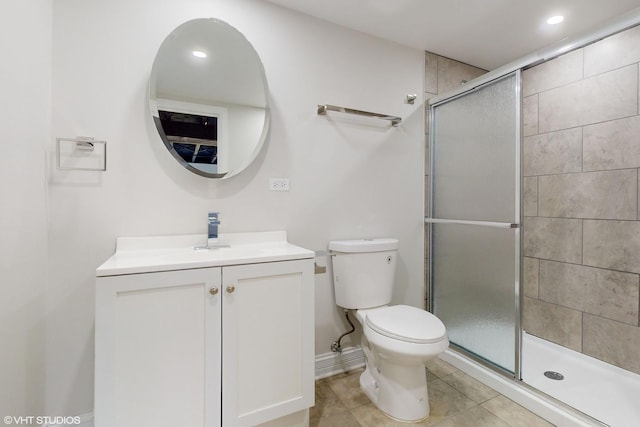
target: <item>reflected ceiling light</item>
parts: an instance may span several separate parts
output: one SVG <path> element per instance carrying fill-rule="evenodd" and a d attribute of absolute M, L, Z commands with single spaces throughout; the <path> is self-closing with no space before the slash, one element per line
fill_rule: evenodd
<path fill-rule="evenodd" d="M 549 18 L 548 18 L 546 22 L 550 25 L 553 25 L 558 24 L 564 21 L 564 17 L 560 15 L 556 15 Z"/>
<path fill-rule="evenodd" d="M 204 52 L 196 50 L 194 50 L 193 52 L 192 50 L 192 55 L 198 58 L 206 58 L 207 56 L 208 55 Z"/>

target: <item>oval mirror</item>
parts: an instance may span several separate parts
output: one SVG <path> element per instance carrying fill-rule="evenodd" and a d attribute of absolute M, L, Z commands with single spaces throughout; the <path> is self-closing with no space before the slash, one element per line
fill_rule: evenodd
<path fill-rule="evenodd" d="M 210 18 L 191 20 L 179 26 L 164 40 L 156 56 L 151 73 L 149 93 L 151 110 L 156 127 L 167 149 L 186 168 L 199 175 L 212 178 L 227 178 L 238 174 L 254 160 L 264 144 L 270 120 L 267 83 L 263 65 L 255 49 L 239 31 L 223 21 Z"/>

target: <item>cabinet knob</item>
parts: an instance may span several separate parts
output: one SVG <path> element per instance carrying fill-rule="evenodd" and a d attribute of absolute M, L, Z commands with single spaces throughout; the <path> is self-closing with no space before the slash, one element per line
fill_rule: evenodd
<path fill-rule="evenodd" d="M 211 287 L 209 291 L 210 294 L 212 295 L 216 295 L 219 291 L 220 290 L 216 287 Z"/>
<path fill-rule="evenodd" d="M 226 291 L 229 293 L 233 293 L 235 290 L 235 286 L 231 285 L 229 285 L 228 287 L 227 285 Z"/>

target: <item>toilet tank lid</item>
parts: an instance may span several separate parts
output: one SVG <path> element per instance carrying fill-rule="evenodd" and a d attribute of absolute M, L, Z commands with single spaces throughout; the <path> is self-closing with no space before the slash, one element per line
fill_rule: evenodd
<path fill-rule="evenodd" d="M 330 241 L 328 247 L 329 250 L 338 252 L 351 253 L 376 252 L 394 250 L 398 250 L 398 240 L 393 238 L 376 238 L 374 239 L 344 240 L 338 241 Z"/>

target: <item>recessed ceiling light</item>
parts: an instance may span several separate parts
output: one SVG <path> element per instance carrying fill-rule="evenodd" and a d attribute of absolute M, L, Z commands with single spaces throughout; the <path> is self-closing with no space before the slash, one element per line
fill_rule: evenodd
<path fill-rule="evenodd" d="M 206 53 L 201 51 L 195 50 L 196 51 L 192 51 L 192 55 L 198 58 L 206 58 L 207 56 L 207 54 Z"/>
<path fill-rule="evenodd" d="M 546 22 L 550 25 L 553 25 L 558 24 L 564 21 L 564 17 L 560 15 L 556 15 L 549 18 L 548 18 Z"/>

